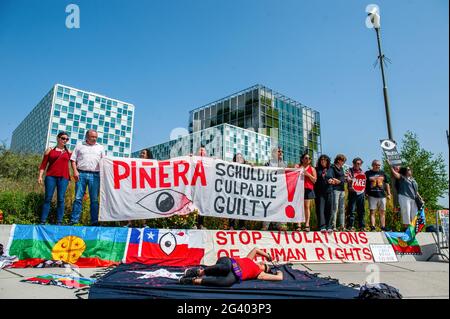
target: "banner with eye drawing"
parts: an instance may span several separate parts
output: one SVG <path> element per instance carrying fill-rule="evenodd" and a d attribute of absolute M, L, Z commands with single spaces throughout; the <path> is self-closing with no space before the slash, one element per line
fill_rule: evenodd
<path fill-rule="evenodd" d="M 206 157 L 186 156 L 163 161 L 107 157 L 102 159 L 100 165 L 100 221 L 114 221 L 159 218 L 188 214 L 198 209 L 200 215 L 207 216 L 249 220 L 283 222 L 304 222 L 303 201 L 304 177 L 302 169 L 288 169 L 268 167 L 255 167 Z"/>

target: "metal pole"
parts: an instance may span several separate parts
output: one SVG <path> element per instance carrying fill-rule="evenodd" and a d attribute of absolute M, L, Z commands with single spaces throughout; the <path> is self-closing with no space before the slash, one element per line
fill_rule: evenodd
<path fill-rule="evenodd" d="M 385 76 L 384 65 L 384 60 L 385 58 L 382 52 L 381 41 L 380 28 L 375 28 L 377 39 L 378 48 L 381 71 L 382 76 L 383 88 L 383 92 L 387 124 L 388 136 L 389 140 L 394 140 L 392 130 L 390 118 L 390 110 L 388 94 L 387 85 Z M 395 187 L 395 182 L 392 177 L 390 185 L 393 202 L 394 212 L 399 205 L 399 204 L 397 191 Z"/>
<path fill-rule="evenodd" d="M 384 54 L 383 56 L 381 45 L 380 28 L 375 28 L 377 39 L 379 55 L 381 69 L 383 85 L 383 91 L 385 106 L 386 117 L 387 123 L 388 135 L 389 139 L 393 140 L 392 127 L 391 129 L 390 114 L 389 101 L 387 87 L 385 76 L 384 67 Z"/>

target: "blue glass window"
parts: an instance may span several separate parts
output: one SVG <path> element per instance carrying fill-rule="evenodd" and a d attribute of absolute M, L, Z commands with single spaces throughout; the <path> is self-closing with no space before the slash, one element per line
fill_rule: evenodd
<path fill-rule="evenodd" d="M 58 123 L 52 123 L 52 128 L 57 129 L 58 127 Z"/>
<path fill-rule="evenodd" d="M 77 92 L 77 97 L 82 97 L 83 93 L 80 91 Z"/>
<path fill-rule="evenodd" d="M 101 103 L 104 103 L 102 104 L 106 103 L 106 99 L 104 98 L 102 98 L 101 101 Z"/>
<path fill-rule="evenodd" d="M 87 99 L 83 99 L 83 104 L 87 105 L 89 101 Z"/>
<path fill-rule="evenodd" d="M 110 111 L 106 111 L 106 116 L 111 116 L 111 112 Z"/>
<path fill-rule="evenodd" d="M 74 115 L 74 119 L 78 121 L 79 119 L 80 121 L 80 115 L 76 114 Z"/>
<path fill-rule="evenodd" d="M 119 142 L 117 141 L 115 141 L 114 144 L 115 146 L 119 146 Z"/>
<path fill-rule="evenodd" d="M 87 111 L 83 110 L 82 109 L 81 114 L 82 116 L 86 116 L 87 115 Z"/>
<path fill-rule="evenodd" d="M 95 119 L 98 119 L 99 118 L 99 114 L 97 113 L 95 113 L 94 116 Z"/>
<path fill-rule="evenodd" d="M 85 116 L 81 116 L 80 121 L 82 122 L 86 122 L 86 117 Z"/>
<path fill-rule="evenodd" d="M 76 103 L 76 108 L 79 109 L 81 108 L 81 103 Z"/>
<path fill-rule="evenodd" d="M 102 120 L 100 120 L 99 123 L 100 126 L 103 126 L 104 125 L 104 121 Z"/>
<path fill-rule="evenodd" d="M 108 133 L 109 131 L 109 127 L 105 127 L 104 130 L 105 133 Z"/>
<path fill-rule="evenodd" d="M 88 111 L 93 112 L 94 108 L 93 106 L 88 106 Z"/>
<path fill-rule="evenodd" d="M 58 111 L 61 109 L 61 105 L 59 104 L 55 104 L 55 110 L 59 110 Z"/>
<path fill-rule="evenodd" d="M 63 92 L 63 87 L 59 86 L 58 87 L 57 91 L 59 92 Z"/>
<path fill-rule="evenodd" d="M 60 124 L 66 124 L 66 119 L 65 118 L 61 118 L 60 120 Z"/>
<path fill-rule="evenodd" d="M 112 104 L 113 106 L 117 106 L 117 102 L 115 101 L 113 101 Z"/>
<path fill-rule="evenodd" d="M 107 100 L 107 105 L 111 105 L 112 104 L 111 100 Z"/>
<path fill-rule="evenodd" d="M 92 100 L 89 101 L 89 106 L 93 106 L 94 105 L 94 101 Z"/>
<path fill-rule="evenodd" d="M 109 127 L 110 125 L 110 123 L 109 122 L 105 122 L 105 127 Z"/>
<path fill-rule="evenodd" d="M 113 146 L 109 145 L 108 148 L 108 150 L 112 151 L 113 150 Z"/>
<path fill-rule="evenodd" d="M 67 113 L 68 108 L 66 108 L 68 107 L 63 105 L 61 109 L 62 112 L 66 112 Z"/>
<path fill-rule="evenodd" d="M 72 95 L 71 94 L 69 98 L 71 102 L 72 101 L 75 101 L 76 100 L 76 96 Z"/>
<path fill-rule="evenodd" d="M 63 99 L 66 101 L 70 100 L 69 99 L 69 95 L 68 94 L 64 94 Z"/>
<path fill-rule="evenodd" d="M 87 120 L 88 123 L 92 123 L 92 118 L 90 117 L 88 117 Z"/>
<path fill-rule="evenodd" d="M 74 113 L 74 107 L 70 107 L 68 108 L 69 112 L 68 110 L 69 113 Z"/>
<path fill-rule="evenodd" d="M 77 140 L 75 139 L 71 139 L 71 143 L 72 145 L 76 145 Z"/>
<path fill-rule="evenodd" d="M 55 110 L 54 112 L 54 116 L 58 116 L 59 118 L 60 114 L 60 111 Z"/>
<path fill-rule="evenodd" d="M 52 129 L 52 134 L 54 135 L 58 134 L 58 130 L 56 129 Z"/>
<path fill-rule="evenodd" d="M 63 97 L 63 93 L 58 92 L 57 94 L 57 98 L 58 98 L 62 99 Z"/>

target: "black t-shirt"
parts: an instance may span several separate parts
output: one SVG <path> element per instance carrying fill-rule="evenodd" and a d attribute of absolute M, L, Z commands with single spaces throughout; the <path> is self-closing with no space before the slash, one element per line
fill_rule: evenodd
<path fill-rule="evenodd" d="M 316 182 L 314 186 L 314 191 L 318 194 L 322 194 L 331 192 L 333 190 L 332 185 L 328 183 L 328 179 L 333 178 L 332 169 L 331 167 L 327 169 L 317 167 L 316 170 L 317 174 L 317 178 Z"/>
<path fill-rule="evenodd" d="M 382 198 L 386 197 L 385 186 L 389 183 L 389 179 L 385 172 L 381 170 L 377 172 L 373 171 L 374 170 L 370 170 L 365 172 L 366 178 L 367 178 L 366 185 L 366 192 L 369 196 L 378 198 Z"/>
<path fill-rule="evenodd" d="M 345 186 L 345 173 L 343 167 L 340 168 L 340 169 L 333 164 L 331 167 L 331 169 L 333 177 L 341 181 L 341 183 L 337 185 L 333 185 L 333 190 L 342 191 L 346 190 L 345 189 L 344 184 Z"/>

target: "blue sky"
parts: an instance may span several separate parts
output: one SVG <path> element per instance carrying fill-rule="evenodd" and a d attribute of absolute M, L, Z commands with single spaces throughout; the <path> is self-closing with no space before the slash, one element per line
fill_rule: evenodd
<path fill-rule="evenodd" d="M 449 82 L 448 1 L 359 1 L 239 0 L 129 1 L 74 0 L 42 1 L 0 0 L 0 138 L 9 144 L 13 130 L 56 82 L 134 103 L 136 107 L 133 150 L 169 140 L 171 129 L 187 126 L 188 110 L 202 105 L 258 83 L 265 85 L 319 111 L 321 115 L 323 152 L 333 156 L 343 152 L 349 159 L 359 155 L 367 163 L 381 156 L 379 140 L 387 136 L 380 70 L 373 67 L 377 54 L 375 31 L 365 27 L 366 5 L 373 3 L 380 5 L 384 54 L 392 60 L 386 71 L 391 105 L 391 118 L 394 136 L 399 142 L 407 129 L 416 132 L 423 146 L 435 153 L 442 153 L 448 162 L 448 147 L 445 132 L 448 128 Z M 81 15 L 81 29 L 67 29 L 65 7 L 71 3 L 78 4 Z"/>

